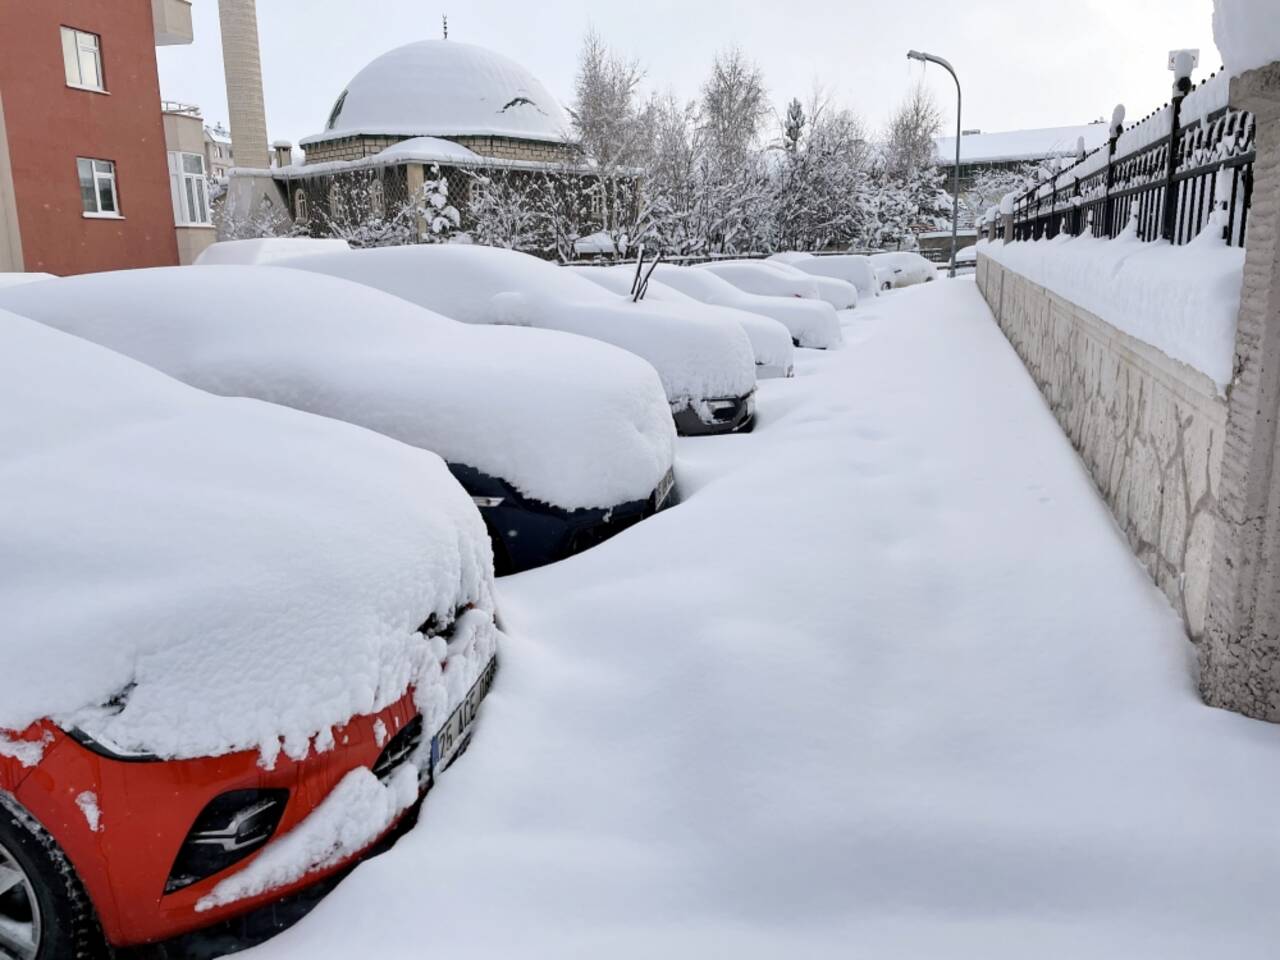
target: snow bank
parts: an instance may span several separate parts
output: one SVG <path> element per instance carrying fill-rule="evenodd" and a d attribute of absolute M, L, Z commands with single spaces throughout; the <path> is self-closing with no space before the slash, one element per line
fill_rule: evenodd
<path fill-rule="evenodd" d="M 319 253 L 328 253 L 350 249 L 346 241 L 339 239 L 322 239 L 299 237 L 285 238 L 270 238 L 222 241 L 210 245 L 196 258 L 195 265 L 254 265 L 269 264 L 282 259 Z"/>
<path fill-rule="evenodd" d="M 794 342 L 802 347 L 825 349 L 839 346 L 843 340 L 837 313 L 831 305 L 821 301 L 751 294 L 709 271 L 691 267 L 660 264 L 653 275 L 654 279 L 704 303 L 735 308 L 764 315 L 781 323 L 788 329 Z"/>
<path fill-rule="evenodd" d="M 1252 69 L 1256 69 L 1280 60 L 1280 21 L 1274 0 L 1214 0 L 1213 24 L 1214 40 L 1223 58 L 1226 73 L 1235 76 Z"/>
<path fill-rule="evenodd" d="M 983 252 L 996 261 L 1091 312 L 1113 326 L 1209 376 L 1223 392 L 1232 376 L 1236 319 L 1241 291 L 1244 250 L 1226 246 L 1209 226 L 1191 244 L 1175 247 L 1163 242 L 1145 243 L 1131 235 L 1108 241 L 1087 234 L 1076 238 L 985 245 Z"/>
<path fill-rule="evenodd" d="M 757 367 L 757 376 L 786 376 L 794 364 L 794 349 L 789 331 L 779 322 L 763 315 L 729 307 L 722 307 L 702 303 L 650 277 L 644 299 L 645 303 L 662 304 L 662 309 L 688 312 L 694 307 L 693 315 L 719 317 L 736 323 L 744 330 L 749 338 Z M 629 297 L 636 272 L 634 265 L 620 265 L 571 267 L 580 275 L 618 295 Z"/>
<path fill-rule="evenodd" d="M 96 341 L 212 393 L 261 399 L 357 424 L 506 480 L 525 494 L 568 509 L 609 506 L 647 496 L 672 465 L 674 434 L 662 387 L 648 366 L 631 355 L 599 343 L 540 330 L 503 330 L 463 325 L 375 289 L 334 278 L 273 268 L 226 266 L 125 271 L 67 278 L 41 291 L 40 284 L 0 293 L 0 303 L 21 314 Z"/>
<path fill-rule="evenodd" d="M 281 750 L 300 758 L 335 725 L 393 703 L 415 682 L 423 703 L 447 696 L 437 639 L 429 642 L 417 629 L 432 614 L 447 622 L 460 604 L 476 603 L 492 634 L 492 562 L 488 536 L 476 509 L 439 458 L 353 426 L 256 401 L 215 398 L 101 347 L 6 312 L 0 315 L 0 554 L 0 729 L 21 730 L 42 717 L 81 728 L 118 750 L 190 758 L 255 748 L 269 766 Z"/>
<path fill-rule="evenodd" d="M 673 316 L 649 304 L 629 304 L 573 272 L 526 254 L 489 247 L 450 244 L 378 248 L 288 261 L 284 266 L 341 277 L 374 287 L 466 323 L 531 326 L 584 336 L 620 347 L 648 361 L 656 369 L 671 404 L 680 409 L 697 399 L 742 396 L 751 391 L 755 375 L 750 343 L 742 330 L 729 324 Z"/>
<path fill-rule="evenodd" d="M 1273 956 L 1280 931 L 1274 896 L 1280 873 L 1280 727 L 1204 707 L 1195 693 L 1194 655 L 1177 616 L 1137 562 L 1037 389 L 969 279 L 913 287 L 859 308 L 846 327 L 858 349 L 801 354 L 802 376 L 760 384 L 760 421 L 752 435 L 682 441 L 682 503 L 593 551 L 499 583 L 503 612 L 522 639 L 504 649 L 502 688 L 485 703 L 484 744 L 431 795 L 429 815 L 388 853 L 364 864 L 301 922 L 244 960 L 444 957 L 780 960 L 1189 960 Z"/>

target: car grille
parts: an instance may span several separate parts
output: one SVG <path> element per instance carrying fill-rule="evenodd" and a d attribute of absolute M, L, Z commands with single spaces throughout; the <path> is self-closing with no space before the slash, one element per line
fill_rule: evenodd
<path fill-rule="evenodd" d="M 384 783 L 395 771 L 412 757 L 422 743 L 424 727 L 422 717 L 418 714 L 395 734 L 387 744 L 373 766 L 372 771 Z"/>

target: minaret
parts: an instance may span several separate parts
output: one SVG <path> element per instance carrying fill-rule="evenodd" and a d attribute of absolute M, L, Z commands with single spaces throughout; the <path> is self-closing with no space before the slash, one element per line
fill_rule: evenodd
<path fill-rule="evenodd" d="M 218 0 L 226 89 L 231 131 L 234 166 L 245 168 L 268 168 L 270 164 L 267 138 L 256 11 L 256 0 Z"/>

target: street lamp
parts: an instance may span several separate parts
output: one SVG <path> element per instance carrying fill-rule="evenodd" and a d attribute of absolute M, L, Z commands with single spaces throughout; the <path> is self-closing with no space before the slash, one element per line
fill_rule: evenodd
<path fill-rule="evenodd" d="M 945 68 L 951 75 L 956 84 L 957 90 L 956 149 L 953 182 L 953 215 L 951 256 L 949 276 L 955 278 L 957 249 L 959 180 L 960 172 L 961 114 L 961 92 L 960 83 L 954 70 L 946 59 L 927 53 L 911 50 L 907 54 L 907 58 L 924 62 L 933 62 Z"/>

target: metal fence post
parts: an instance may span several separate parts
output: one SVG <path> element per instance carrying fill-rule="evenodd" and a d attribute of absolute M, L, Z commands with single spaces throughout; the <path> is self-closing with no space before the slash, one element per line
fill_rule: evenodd
<path fill-rule="evenodd" d="M 1103 235 L 1108 237 L 1112 236 L 1114 201 L 1111 195 L 1114 182 L 1114 160 L 1118 139 L 1123 128 L 1122 121 L 1114 124 L 1112 128 L 1108 144 L 1108 154 L 1104 192 L 1103 219 Z"/>
<path fill-rule="evenodd" d="M 1176 81 L 1170 106 L 1171 112 L 1171 128 L 1167 147 L 1166 170 L 1161 230 L 1161 235 L 1166 241 L 1174 242 L 1177 214 L 1175 174 L 1177 173 L 1178 150 L 1180 135 L 1180 112 L 1182 100 L 1191 88 L 1190 77 L 1183 77 Z"/>

